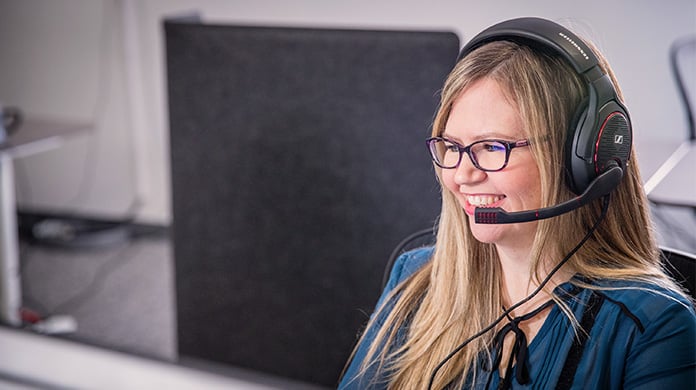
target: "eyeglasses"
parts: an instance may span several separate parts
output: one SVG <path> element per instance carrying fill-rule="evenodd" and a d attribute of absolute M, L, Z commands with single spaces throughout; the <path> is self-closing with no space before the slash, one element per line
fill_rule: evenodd
<path fill-rule="evenodd" d="M 529 146 L 529 140 L 509 141 L 489 139 L 491 140 L 481 140 L 465 146 L 444 137 L 434 137 L 426 140 L 431 157 L 435 164 L 442 168 L 447 169 L 457 168 L 460 164 L 464 153 L 468 154 L 469 157 L 475 167 L 483 171 L 492 172 L 502 170 L 507 166 L 511 150 L 517 147 Z"/>

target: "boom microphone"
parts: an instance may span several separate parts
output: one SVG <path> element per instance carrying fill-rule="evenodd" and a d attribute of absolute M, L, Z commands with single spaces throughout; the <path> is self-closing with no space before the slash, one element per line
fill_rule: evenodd
<path fill-rule="evenodd" d="M 490 208 L 480 207 L 476 207 L 474 214 L 476 223 L 485 224 L 502 224 L 526 222 L 534 221 L 554 217 L 569 212 L 585 205 L 596 199 L 609 193 L 618 186 L 623 175 L 623 169 L 615 162 L 611 167 L 592 181 L 581 195 L 562 203 L 552 206 L 535 210 L 531 210 L 515 212 L 507 212 L 499 207 Z"/>

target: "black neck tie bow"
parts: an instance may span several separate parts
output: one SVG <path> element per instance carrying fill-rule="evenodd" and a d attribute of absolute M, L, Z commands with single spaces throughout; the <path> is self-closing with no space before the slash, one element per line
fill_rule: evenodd
<path fill-rule="evenodd" d="M 520 323 L 532 318 L 553 304 L 554 300 L 549 300 L 531 312 L 518 317 L 512 318 L 508 316 L 509 321 L 495 336 L 493 342 L 493 348 L 495 351 L 495 357 L 490 367 L 491 371 L 496 369 L 501 363 L 504 341 L 508 333 L 512 332 L 514 335 L 514 341 L 504 374 L 497 389 L 502 390 L 510 389 L 512 384 L 513 370 L 516 381 L 520 384 L 525 385 L 530 383 L 529 365 L 528 356 L 528 344 L 526 335 L 519 327 Z M 517 363 L 516 369 L 513 369 L 513 362 Z"/>

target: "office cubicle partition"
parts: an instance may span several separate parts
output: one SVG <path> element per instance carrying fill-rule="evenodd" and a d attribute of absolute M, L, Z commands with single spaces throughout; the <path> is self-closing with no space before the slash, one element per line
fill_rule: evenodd
<path fill-rule="evenodd" d="M 378 298 L 383 269 L 393 247 L 407 234 L 435 224 L 440 204 L 439 188 L 425 146 L 444 80 L 455 61 L 460 41 L 450 32 L 336 30 L 312 28 L 283 28 L 173 23 L 168 21 L 165 26 L 172 178 L 173 225 L 179 353 L 328 386 L 334 385 L 357 337 Z"/>

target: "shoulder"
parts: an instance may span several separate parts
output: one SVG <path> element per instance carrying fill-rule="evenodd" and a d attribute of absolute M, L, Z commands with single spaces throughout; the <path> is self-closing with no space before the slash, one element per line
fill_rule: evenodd
<path fill-rule="evenodd" d="M 386 286 L 387 291 L 392 289 L 405 280 L 426 264 L 431 258 L 434 251 L 434 247 L 424 247 L 406 252 L 399 256 L 395 262 L 391 270 L 389 280 Z"/>
<path fill-rule="evenodd" d="M 693 304 L 687 298 L 675 291 L 653 284 L 644 282 L 622 281 L 611 280 L 598 282 L 602 293 L 609 300 L 622 306 L 631 313 L 644 325 L 660 322 L 666 317 L 672 320 L 683 320 L 685 325 L 689 324 L 692 328 L 696 327 L 696 315 Z"/>
<path fill-rule="evenodd" d="M 597 338 L 596 342 L 605 346 L 598 346 L 597 350 L 605 348 L 612 350 L 607 356 L 621 357 L 606 363 L 621 365 L 623 388 L 693 388 L 694 381 L 693 370 L 696 365 L 696 356 L 693 352 L 696 348 L 696 315 L 692 301 L 677 292 L 652 283 L 621 281 L 602 281 L 597 283 L 599 288 L 595 291 L 606 298 L 596 322 L 602 325 L 593 327 L 594 334 L 607 336 Z"/>
<path fill-rule="evenodd" d="M 651 283 L 613 280 L 596 283 L 600 288 L 599 292 L 608 300 L 613 303 L 613 307 L 627 315 L 633 320 L 641 333 L 650 334 L 654 332 L 670 332 L 678 331 L 690 333 L 696 332 L 696 313 L 692 302 L 681 294 L 675 291 Z"/>

